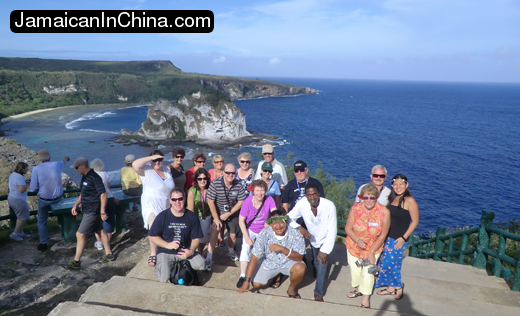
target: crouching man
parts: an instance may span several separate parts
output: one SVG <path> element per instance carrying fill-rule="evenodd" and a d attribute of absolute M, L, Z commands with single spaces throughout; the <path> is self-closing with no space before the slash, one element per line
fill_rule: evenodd
<path fill-rule="evenodd" d="M 157 262 L 154 273 L 160 282 L 165 282 L 170 279 L 170 275 L 174 262 L 188 259 L 193 269 L 200 270 L 204 269 L 205 260 L 203 256 L 195 251 L 198 247 L 203 234 L 198 217 L 195 213 L 184 208 L 185 202 L 185 195 L 184 191 L 178 188 L 173 188 L 170 194 L 170 209 L 165 210 L 157 215 L 148 233 L 149 240 L 158 246 L 157 253 Z"/>
<path fill-rule="evenodd" d="M 290 277 L 290 284 L 287 293 L 289 297 L 299 299 L 301 298 L 297 290 L 298 285 L 303 281 L 306 269 L 306 267 L 302 260 L 305 253 L 305 241 L 298 230 L 286 225 L 289 218 L 280 210 L 276 210 L 271 213 L 271 217 L 265 222 L 271 226 L 260 232 L 255 241 L 253 246 L 251 259 L 248 265 L 244 282 L 241 288 L 236 291 L 238 293 L 249 292 L 250 284 L 252 279 L 253 290 L 267 287 L 269 281 L 281 273 Z M 257 267 L 259 260 L 264 259 L 259 267 Z"/>

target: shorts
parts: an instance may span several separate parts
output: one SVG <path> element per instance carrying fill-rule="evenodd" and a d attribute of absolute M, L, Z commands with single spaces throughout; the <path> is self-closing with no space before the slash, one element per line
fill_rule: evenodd
<path fill-rule="evenodd" d="M 240 229 L 238 222 L 239 217 L 237 213 L 236 217 L 235 215 L 233 215 L 225 221 L 222 222 L 224 228 L 225 227 L 227 229 L 230 234 L 236 234 Z"/>
<path fill-rule="evenodd" d="M 30 212 L 28 204 L 26 200 L 22 199 L 20 199 L 8 196 L 8 203 L 9 205 L 13 210 L 18 220 L 24 221 L 28 220 L 30 216 Z"/>
<path fill-rule="evenodd" d="M 245 237 L 242 237 L 242 248 L 240 254 L 240 262 L 249 262 L 251 257 L 251 252 L 252 246 L 251 246 L 245 241 Z M 253 240 L 255 240 L 255 239 L 258 234 L 253 232 L 249 229 L 248 228 L 248 233 L 250 238 Z"/>
<path fill-rule="evenodd" d="M 96 214 L 88 213 L 87 214 L 83 214 L 83 216 L 82 220 L 78 229 L 78 232 L 85 235 L 96 232 L 100 232 L 103 228 L 102 220 L 100 214 Z"/>
<path fill-rule="evenodd" d="M 125 190 L 123 190 L 123 193 L 128 196 L 141 196 L 142 194 L 142 187 L 138 187 L 136 188 L 132 188 Z"/>
<path fill-rule="evenodd" d="M 115 200 L 112 196 L 112 198 L 108 198 L 107 201 L 106 209 L 105 211 L 108 217 L 108 219 L 101 224 L 103 224 L 103 228 L 106 232 L 107 233 L 112 233 L 114 232 L 115 220 L 115 215 L 116 209 Z"/>
<path fill-rule="evenodd" d="M 283 268 L 279 268 L 270 270 L 265 270 L 264 267 L 265 260 L 262 260 L 262 261 L 261 265 L 257 266 L 253 279 L 253 282 L 261 284 L 267 284 L 269 280 L 273 278 L 280 273 L 281 273 L 287 276 L 290 276 L 290 271 L 293 265 L 297 263 L 301 263 L 306 264 L 302 262 L 304 261 L 296 261 L 290 260 L 288 263 L 287 267 Z"/>
<path fill-rule="evenodd" d="M 200 225 L 204 235 L 204 237 L 200 239 L 200 243 L 206 243 L 209 241 L 209 237 L 211 232 L 212 226 L 211 228 L 212 221 L 212 217 L 207 215 L 205 219 L 199 218 Z"/>

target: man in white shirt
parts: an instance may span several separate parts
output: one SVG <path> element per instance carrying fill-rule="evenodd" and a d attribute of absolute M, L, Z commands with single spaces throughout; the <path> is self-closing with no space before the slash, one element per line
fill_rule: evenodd
<path fill-rule="evenodd" d="M 264 162 L 268 162 L 272 164 L 273 168 L 273 173 L 272 171 L 271 179 L 277 181 L 279 185 L 281 193 L 283 194 L 283 191 L 287 183 L 288 183 L 287 176 L 284 165 L 280 162 L 274 158 L 274 150 L 272 145 L 267 144 L 263 146 L 262 151 L 265 160 L 260 161 L 257 168 L 255 176 L 255 180 L 261 179 L 262 166 Z"/>
<path fill-rule="evenodd" d="M 372 168 L 372 171 L 370 177 L 373 184 L 380 190 L 380 195 L 377 201 L 381 204 L 385 206 L 388 204 L 388 197 L 392 190 L 384 186 L 384 182 L 387 176 L 387 171 L 385 167 L 381 165 L 377 165 Z M 355 200 L 355 204 L 362 202 L 360 196 L 362 188 L 367 184 L 363 184 L 365 185 L 360 186 L 357 193 Z"/>
<path fill-rule="evenodd" d="M 336 208 L 333 202 L 325 198 L 320 197 L 318 187 L 316 183 L 308 183 L 305 188 L 305 197 L 295 204 L 295 206 L 288 214 L 291 220 L 289 225 L 300 230 L 302 236 L 309 239 L 311 246 L 314 266 L 316 270 L 316 283 L 314 291 L 314 297 L 315 301 L 323 302 L 324 287 L 323 287 L 328 266 L 328 256 L 333 249 L 335 240 L 337 233 L 337 221 Z M 300 226 L 296 221 L 298 218 L 302 218 L 308 228 L 306 229 Z"/>

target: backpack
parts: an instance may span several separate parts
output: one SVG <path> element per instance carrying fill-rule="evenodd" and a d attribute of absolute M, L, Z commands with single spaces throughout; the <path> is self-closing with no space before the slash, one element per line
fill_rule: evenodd
<path fill-rule="evenodd" d="M 184 259 L 184 260 L 174 262 L 173 267 L 170 274 L 170 282 L 173 284 L 179 284 L 179 279 L 180 281 L 182 278 L 181 285 L 191 286 L 189 285 L 198 285 L 198 277 L 197 273 L 191 266 L 188 260 Z"/>

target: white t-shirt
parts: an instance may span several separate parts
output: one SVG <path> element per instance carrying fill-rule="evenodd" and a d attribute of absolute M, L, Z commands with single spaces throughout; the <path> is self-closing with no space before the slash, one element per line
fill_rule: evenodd
<path fill-rule="evenodd" d="M 101 178 L 105 187 L 105 190 L 107 194 L 107 198 L 111 198 L 114 197 L 108 185 L 110 181 L 108 174 L 104 171 L 96 171 L 96 172 Z"/>
<path fill-rule="evenodd" d="M 21 174 L 14 172 L 9 176 L 8 181 L 9 192 L 8 196 L 14 198 L 26 200 L 27 196 L 27 189 L 25 192 L 21 193 L 20 194 L 18 186 L 22 185 L 26 185 L 26 183 L 25 179 Z"/>

